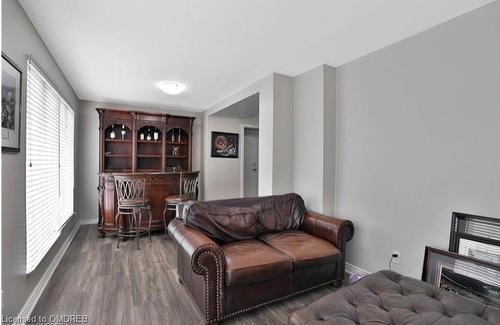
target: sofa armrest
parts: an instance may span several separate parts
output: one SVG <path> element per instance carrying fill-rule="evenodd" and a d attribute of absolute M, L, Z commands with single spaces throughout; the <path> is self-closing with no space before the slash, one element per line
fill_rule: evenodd
<path fill-rule="evenodd" d="M 205 315 L 207 323 L 222 317 L 223 313 L 225 264 L 225 257 L 221 247 L 211 239 L 201 232 L 196 229 L 188 227 L 181 220 L 175 219 L 168 224 L 168 230 L 170 235 L 178 245 L 178 270 L 179 276 L 185 275 L 184 283 L 188 288 L 195 299 L 199 298 L 199 302 L 205 302 L 198 306 Z M 204 289 L 191 283 L 190 271 L 203 277 Z"/>
<path fill-rule="evenodd" d="M 334 244 L 341 253 L 344 254 L 345 248 L 345 243 L 351 239 L 352 239 L 354 232 L 354 226 L 351 221 L 328 216 L 308 211 L 304 217 L 301 229 L 310 234 L 328 241 Z"/>

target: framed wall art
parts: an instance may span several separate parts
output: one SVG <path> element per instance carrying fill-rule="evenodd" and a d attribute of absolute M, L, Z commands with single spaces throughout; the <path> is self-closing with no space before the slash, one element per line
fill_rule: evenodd
<path fill-rule="evenodd" d="M 456 253 L 428 247 L 426 247 L 425 252 L 422 280 L 432 284 L 437 287 L 481 302 L 493 306 L 500 307 L 500 265 L 462 255 Z"/>
<path fill-rule="evenodd" d="M 211 138 L 211 157 L 228 158 L 238 158 L 239 150 L 239 134 L 234 133 L 218 132 L 213 131 Z"/>
<path fill-rule="evenodd" d="M 454 212 L 452 214 L 452 221 L 450 235 L 449 251 L 464 255 L 489 262 L 500 264 L 500 219 Z"/>
<path fill-rule="evenodd" d="M 2 151 L 20 152 L 20 130 L 21 124 L 20 120 L 21 114 L 22 86 L 22 70 L 2 52 L 2 124 Z"/>

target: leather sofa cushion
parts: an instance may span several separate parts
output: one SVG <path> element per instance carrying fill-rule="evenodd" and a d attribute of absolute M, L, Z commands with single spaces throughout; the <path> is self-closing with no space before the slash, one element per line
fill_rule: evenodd
<path fill-rule="evenodd" d="M 257 240 L 253 239 L 224 244 L 221 246 L 225 256 L 226 268 L 226 285 L 229 286 L 240 284 L 246 284 L 264 281 L 291 273 L 292 267 L 292 262 L 288 256 Z"/>
<path fill-rule="evenodd" d="M 291 231 L 261 235 L 259 239 L 277 250 L 290 257 L 293 262 L 293 269 L 296 270 L 319 266 L 336 262 L 340 260 L 340 253 L 338 249 L 329 242 L 301 231 Z"/>
<path fill-rule="evenodd" d="M 470 299 L 433 286 L 426 282 L 403 276 L 391 271 L 381 271 L 370 275 L 353 284 L 335 291 L 292 313 L 289 318 L 288 325 L 311 324 L 330 324 L 334 325 L 347 324 L 416 324 L 483 325 L 500 324 L 500 310 Z"/>

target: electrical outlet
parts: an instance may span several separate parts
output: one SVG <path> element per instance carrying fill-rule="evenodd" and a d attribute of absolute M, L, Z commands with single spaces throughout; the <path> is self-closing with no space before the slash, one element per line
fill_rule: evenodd
<path fill-rule="evenodd" d="M 393 259 L 392 259 L 395 264 L 399 264 L 400 262 L 400 252 L 398 250 L 394 250 L 393 249 L 392 254 Z"/>

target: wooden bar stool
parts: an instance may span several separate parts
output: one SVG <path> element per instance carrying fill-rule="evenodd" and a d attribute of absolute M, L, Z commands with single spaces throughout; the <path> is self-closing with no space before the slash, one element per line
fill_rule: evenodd
<path fill-rule="evenodd" d="M 197 200 L 198 192 L 199 175 L 199 171 L 194 172 L 181 172 L 180 175 L 179 190 L 179 194 L 175 195 L 167 196 L 165 199 L 165 208 L 163 212 L 163 218 L 165 230 L 165 235 L 167 235 L 167 211 L 175 211 L 176 215 L 176 219 L 180 217 L 179 212 L 179 206 L 184 204 L 185 202 L 193 200 Z"/>
<path fill-rule="evenodd" d="M 118 202 L 118 211 L 115 218 L 118 239 L 117 242 L 117 248 L 119 248 L 120 238 L 126 238 L 135 237 L 136 239 L 137 249 L 139 249 L 139 237 L 147 232 L 150 240 L 152 239 L 150 235 L 151 229 L 152 215 L 149 200 L 145 198 L 145 184 L 146 180 L 144 175 L 115 175 L 114 178 Z M 149 213 L 149 220 L 148 227 L 142 227 L 142 214 L 145 210 Z M 122 222 L 124 218 L 127 218 L 123 225 Z"/>

